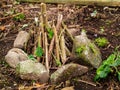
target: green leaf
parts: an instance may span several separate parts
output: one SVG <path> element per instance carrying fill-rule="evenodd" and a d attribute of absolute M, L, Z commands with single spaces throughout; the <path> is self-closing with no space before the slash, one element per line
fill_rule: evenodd
<path fill-rule="evenodd" d="M 97 70 L 97 75 L 101 78 L 105 78 L 111 70 L 110 66 L 106 66 L 103 68 L 104 67 L 99 67 L 101 68 Z"/>
<path fill-rule="evenodd" d="M 118 51 L 114 53 L 115 57 L 114 58 L 114 62 L 110 65 L 116 67 L 120 65 L 120 52 Z"/>
<path fill-rule="evenodd" d="M 43 50 L 39 45 L 36 49 L 35 54 L 37 57 L 41 57 L 43 54 Z"/>
<path fill-rule="evenodd" d="M 120 65 L 120 59 L 118 60 L 117 60 L 110 66 L 112 66 L 116 67 Z"/>
<path fill-rule="evenodd" d="M 35 61 L 36 60 L 34 56 L 32 54 L 28 56 L 30 60 L 31 60 Z"/>
<path fill-rule="evenodd" d="M 25 16 L 25 14 L 24 13 L 20 13 L 20 14 L 14 17 L 13 19 L 17 21 L 19 21 L 24 20 Z"/>
<path fill-rule="evenodd" d="M 57 66 L 61 66 L 62 65 L 59 59 L 58 61 L 56 58 L 56 62 Z"/>
<path fill-rule="evenodd" d="M 111 72 L 111 70 L 110 66 L 107 66 L 104 68 L 104 72 L 108 72 L 107 73 Z"/>
<path fill-rule="evenodd" d="M 110 66 L 106 65 L 101 65 L 97 70 L 96 75 L 94 79 L 96 81 L 102 78 L 106 78 L 107 76 L 111 71 L 111 70 Z"/>
<path fill-rule="evenodd" d="M 99 75 L 96 75 L 94 79 L 94 81 L 98 81 L 100 79 Z"/>
<path fill-rule="evenodd" d="M 120 72 L 117 72 L 118 76 L 118 80 L 120 81 Z"/>
<path fill-rule="evenodd" d="M 109 66 L 114 63 L 116 55 L 115 54 L 111 54 L 107 59 L 106 62 L 105 60 L 103 64 L 105 65 L 109 65 Z"/>
<path fill-rule="evenodd" d="M 49 40 L 50 38 L 51 40 L 54 34 L 53 30 L 51 28 L 47 28 Z"/>
<path fill-rule="evenodd" d="M 97 73 L 99 71 L 103 71 L 105 67 L 106 66 L 102 64 L 102 66 L 101 64 L 97 70 Z"/>
<path fill-rule="evenodd" d="M 106 77 L 108 73 L 104 71 L 100 71 L 99 76 L 101 78 L 105 78 Z"/>
<path fill-rule="evenodd" d="M 96 11 L 98 10 L 94 10 L 90 15 L 92 15 L 90 16 L 95 18 L 96 17 L 98 12 Z"/>
<path fill-rule="evenodd" d="M 95 78 L 94 79 L 95 81 L 101 79 L 102 78 L 106 78 L 111 71 L 112 73 L 112 68 L 115 68 L 115 75 L 117 72 L 119 81 L 120 81 L 120 72 L 118 72 L 118 67 L 120 64 L 120 52 L 118 51 L 116 51 L 108 57 L 107 60 L 104 61 L 101 66 L 97 69 Z"/>

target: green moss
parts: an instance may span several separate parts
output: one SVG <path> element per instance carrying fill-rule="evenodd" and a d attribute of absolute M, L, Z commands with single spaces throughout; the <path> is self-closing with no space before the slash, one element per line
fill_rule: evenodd
<path fill-rule="evenodd" d="M 90 43 L 89 46 L 89 47 L 93 53 L 97 53 L 94 43 Z"/>
<path fill-rule="evenodd" d="M 85 51 L 85 46 L 80 46 L 75 49 L 75 53 L 79 55 L 83 52 L 84 49 Z"/>
<path fill-rule="evenodd" d="M 109 43 L 107 38 L 103 37 L 100 37 L 95 39 L 95 43 L 100 47 L 104 47 L 105 46 Z"/>

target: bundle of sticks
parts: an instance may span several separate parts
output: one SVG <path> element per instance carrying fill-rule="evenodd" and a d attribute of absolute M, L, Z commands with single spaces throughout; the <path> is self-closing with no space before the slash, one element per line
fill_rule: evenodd
<path fill-rule="evenodd" d="M 33 42 L 35 42 L 34 50 L 34 52 L 38 44 L 39 46 L 40 44 L 40 48 L 41 46 L 44 52 L 43 57 L 42 55 L 42 59 L 41 57 L 37 57 L 38 62 L 39 61 L 41 61 L 45 62 L 45 65 L 48 71 L 49 71 L 49 70 L 53 64 L 53 66 L 59 66 L 65 63 L 67 59 L 67 55 L 68 56 L 70 55 L 70 51 L 68 49 L 65 44 L 65 38 L 64 36 L 66 31 L 69 37 L 70 35 L 71 39 L 72 37 L 68 31 L 66 26 L 63 22 L 63 16 L 62 14 L 58 14 L 57 22 L 56 26 L 55 23 L 56 22 L 52 21 L 52 25 L 51 26 L 48 22 L 46 11 L 46 4 L 42 3 L 41 4 L 41 9 L 40 22 L 41 22 L 39 26 L 40 27 L 37 31 L 36 33 L 38 34 L 34 35 L 35 37 L 36 35 L 35 40 L 38 40 Z M 47 29 L 51 29 L 53 32 L 54 33 L 51 39 L 48 36 L 49 33 Z"/>

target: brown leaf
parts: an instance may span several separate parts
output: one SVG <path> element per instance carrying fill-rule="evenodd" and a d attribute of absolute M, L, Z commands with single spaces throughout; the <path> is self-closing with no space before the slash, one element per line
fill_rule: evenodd
<path fill-rule="evenodd" d="M 5 30 L 5 26 L 0 26 L 0 31 L 4 31 Z"/>

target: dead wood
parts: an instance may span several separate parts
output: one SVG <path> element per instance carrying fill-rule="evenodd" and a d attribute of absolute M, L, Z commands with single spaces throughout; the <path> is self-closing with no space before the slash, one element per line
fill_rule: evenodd
<path fill-rule="evenodd" d="M 67 3 L 71 4 L 75 4 L 88 5 L 94 5 L 95 4 L 101 6 L 120 6 L 120 0 L 19 0 L 17 1 L 24 2 L 30 2 L 34 3 L 32 2 L 42 3 L 40 2 L 45 3 L 64 3 L 64 4 L 66 3 L 69 4 Z"/>

